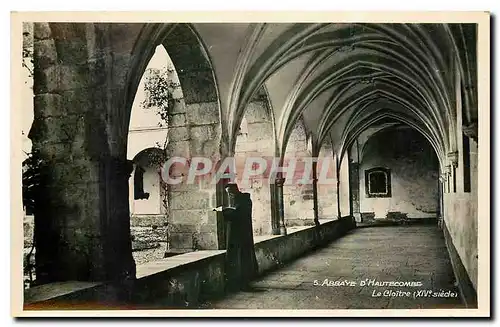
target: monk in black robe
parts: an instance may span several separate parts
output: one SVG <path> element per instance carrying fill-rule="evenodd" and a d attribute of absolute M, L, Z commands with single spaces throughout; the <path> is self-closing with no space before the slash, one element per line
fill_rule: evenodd
<path fill-rule="evenodd" d="M 249 193 L 244 193 L 240 192 L 236 184 L 229 184 L 225 187 L 229 200 L 229 206 L 223 209 L 223 214 L 226 224 L 226 276 L 229 291 L 238 290 L 249 290 L 249 283 L 256 275 L 258 270 L 254 246 L 252 222 L 252 202 Z"/>

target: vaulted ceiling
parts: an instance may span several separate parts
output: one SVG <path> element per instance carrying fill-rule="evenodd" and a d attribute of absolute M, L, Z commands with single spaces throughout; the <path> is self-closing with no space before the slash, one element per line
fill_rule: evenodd
<path fill-rule="evenodd" d="M 262 86 L 266 88 L 274 114 L 278 144 L 281 151 L 297 121 L 302 118 L 316 148 L 327 138 L 332 139 L 335 150 L 342 152 L 364 129 L 381 120 L 391 119 L 408 124 L 421 132 L 431 143 L 438 154 L 445 155 L 454 145 L 456 123 L 457 87 L 463 91 L 462 102 L 466 120 L 474 120 L 477 116 L 475 54 L 476 48 L 475 25 L 441 24 L 298 24 L 284 23 L 224 24 L 191 24 L 201 40 L 212 63 L 223 114 L 226 118 L 231 140 L 233 142 L 247 103 Z"/>

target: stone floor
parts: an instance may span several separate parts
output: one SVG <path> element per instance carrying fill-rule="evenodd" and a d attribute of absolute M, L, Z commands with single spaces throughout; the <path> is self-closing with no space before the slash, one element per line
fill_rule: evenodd
<path fill-rule="evenodd" d="M 230 295 L 217 302 L 204 304 L 201 308 L 216 309 L 358 309 L 381 309 L 385 308 L 400 309 L 462 308 L 460 297 L 453 283 L 453 273 L 441 231 L 435 226 L 408 226 L 395 226 L 359 228 L 329 245 L 293 262 L 285 267 L 266 276 L 252 283 L 254 290 Z M 361 281 L 374 280 L 378 282 L 422 282 L 421 287 L 396 287 L 369 285 L 361 286 Z M 456 292 L 457 297 L 444 297 L 446 291 Z M 426 297 L 414 297 L 417 291 L 421 291 L 420 296 L 429 291 Z M 440 297 L 434 297 L 435 292 L 443 291 Z M 344 281 L 357 283 L 351 287 Z M 392 290 L 400 294 L 386 294 Z"/>

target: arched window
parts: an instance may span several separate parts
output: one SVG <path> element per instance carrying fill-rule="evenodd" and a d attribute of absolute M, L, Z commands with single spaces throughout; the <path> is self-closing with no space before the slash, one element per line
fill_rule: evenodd
<path fill-rule="evenodd" d="M 386 168 L 377 167 L 365 171 L 365 185 L 366 193 L 367 197 L 391 197 L 391 179 L 390 170 Z"/>

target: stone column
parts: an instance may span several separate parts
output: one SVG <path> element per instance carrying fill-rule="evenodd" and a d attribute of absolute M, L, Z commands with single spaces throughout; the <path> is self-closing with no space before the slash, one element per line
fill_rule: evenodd
<path fill-rule="evenodd" d="M 317 181 L 318 183 L 317 174 L 317 161 L 313 161 L 312 166 L 312 172 L 313 192 L 313 204 L 314 218 L 314 222 L 316 226 L 319 226 L 319 218 L 318 197 L 318 192 Z"/>
<path fill-rule="evenodd" d="M 351 202 L 352 214 L 356 221 L 361 222 L 360 205 L 359 182 L 359 163 L 350 161 L 349 166 L 350 174 L 349 172 L 350 180 Z"/>
<path fill-rule="evenodd" d="M 476 121 L 472 121 L 467 125 L 463 125 L 462 129 L 464 134 L 468 137 L 473 139 L 477 144 L 478 140 L 478 122 Z"/>
<path fill-rule="evenodd" d="M 438 180 L 438 190 L 439 200 L 438 198 L 439 204 L 438 202 L 439 210 L 439 216 L 437 217 L 438 221 L 438 227 L 442 229 L 442 225 L 444 218 L 444 180 L 442 176 L 440 176 Z"/>
<path fill-rule="evenodd" d="M 277 200 L 277 189 L 276 184 L 271 184 L 270 187 L 271 208 L 272 230 L 272 234 L 275 235 L 280 235 L 280 223 L 279 208 L 279 204 Z"/>
<path fill-rule="evenodd" d="M 175 185 L 169 185 L 169 217 L 170 247 L 168 255 L 199 250 L 218 249 L 224 246 L 223 223 L 222 216 L 210 210 L 218 205 L 217 201 L 224 197 L 224 190 L 211 183 L 211 178 L 200 176 L 192 181 L 188 181 L 188 170 L 194 157 L 210 159 L 213 166 L 219 161 L 219 143 L 221 139 L 220 123 L 218 113 L 218 106 L 217 102 L 191 103 L 181 102 L 172 108 L 170 115 L 177 118 L 177 123 L 175 127 L 170 127 L 168 131 L 169 141 L 167 145 L 167 153 L 169 157 L 180 157 L 190 161 L 178 172 L 176 177 L 182 177 L 182 182 Z"/>
<path fill-rule="evenodd" d="M 131 252 L 128 181 L 132 168 L 126 157 L 112 154 L 109 136 L 110 130 L 107 119 L 108 101 L 115 92 L 106 83 L 106 79 L 96 78 L 107 73 L 103 58 L 93 58 L 92 66 L 88 61 L 85 25 L 58 24 L 58 33 L 52 34 L 48 24 L 36 23 L 34 27 L 35 40 L 34 45 L 34 122 L 29 136 L 33 143 L 33 149 L 41 159 L 41 178 L 35 215 L 36 271 L 38 284 L 69 280 L 92 281 L 112 280 L 135 276 L 135 267 Z M 73 31 L 71 38 L 65 37 L 64 31 Z M 57 47 L 65 50 L 58 54 Z M 99 66 L 99 71 L 93 68 Z"/>
<path fill-rule="evenodd" d="M 217 249 L 221 250 L 226 249 L 226 225 L 224 217 L 221 211 L 217 211 L 219 212 L 215 212 L 215 216 L 217 237 Z M 216 186 L 215 202 L 215 206 L 227 206 L 227 193 L 224 188 L 225 184 L 219 181 Z"/>
<path fill-rule="evenodd" d="M 451 186 L 450 193 L 456 193 L 457 191 L 457 172 L 456 170 L 458 166 L 458 151 L 456 151 L 448 153 L 448 157 L 449 163 L 450 161 L 449 167 L 451 182 Z"/>
<path fill-rule="evenodd" d="M 451 165 L 447 165 L 446 168 L 446 193 L 452 193 L 451 175 L 452 173 L 451 169 Z"/>
<path fill-rule="evenodd" d="M 287 233 L 284 218 L 284 206 L 283 191 L 283 187 L 285 180 L 285 178 L 279 177 L 277 177 L 275 181 L 276 195 L 275 193 L 276 198 L 277 210 L 279 222 L 279 229 L 280 235 L 287 235 Z"/>
<path fill-rule="evenodd" d="M 341 205 L 340 195 L 341 197 L 340 190 L 340 183 L 339 172 L 337 169 L 337 177 L 336 175 L 337 181 L 337 209 L 338 219 L 342 218 L 341 217 Z"/>
<path fill-rule="evenodd" d="M 101 221 L 103 240 L 104 245 L 103 249 L 106 267 L 107 279 L 119 279 L 130 278 L 135 279 L 135 263 L 132 254 L 132 247 L 130 233 L 130 215 L 128 203 L 128 185 L 129 179 L 133 170 L 133 165 L 132 161 L 120 158 L 109 157 L 101 162 L 101 173 L 104 179 L 101 184 L 106 190 L 105 198 L 106 204 L 105 221 Z"/>

